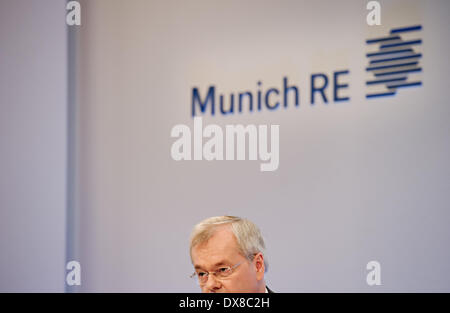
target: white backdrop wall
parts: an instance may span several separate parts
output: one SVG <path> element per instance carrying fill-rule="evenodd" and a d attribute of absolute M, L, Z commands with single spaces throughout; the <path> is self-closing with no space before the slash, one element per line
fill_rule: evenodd
<path fill-rule="evenodd" d="M 65 21 L 65 6 L 63 1 L 53 0 L 28 1 L 24 0 L 0 0 L 0 292 L 63 292 L 65 288 L 66 228 L 67 134 L 67 31 Z"/>
<path fill-rule="evenodd" d="M 270 266 L 266 282 L 278 292 L 328 291 L 450 291 L 449 212 L 450 109 L 447 95 L 449 70 L 448 1 L 382 1 L 382 25 L 369 27 L 366 23 L 366 1 L 96 1 L 81 1 L 83 13 L 79 36 L 77 113 L 73 116 L 76 124 L 76 172 L 77 178 L 76 209 L 79 215 L 73 240 L 77 247 L 75 255 L 82 265 L 82 291 L 190 292 L 199 290 L 188 276 L 192 271 L 188 250 L 188 237 L 192 226 L 205 217 L 226 214 L 247 217 L 260 226 L 266 241 Z M 198 87 L 203 93 L 213 84 L 223 94 L 255 88 L 258 80 L 266 87 L 281 87 L 284 76 L 300 88 L 300 105 L 274 111 L 246 112 L 227 116 L 204 114 L 203 124 L 280 124 L 280 166 L 276 172 L 259 172 L 259 161 L 174 161 L 170 155 L 172 127 L 180 122 L 192 127 L 191 104 L 192 87 Z M 366 100 L 366 39 L 385 36 L 391 28 L 422 24 L 422 87 L 401 90 L 393 97 Z M 342 80 L 350 85 L 343 92 L 351 101 L 310 104 L 309 78 L 312 73 L 326 73 L 331 78 L 334 70 L 350 70 Z M 372 260 L 380 261 L 382 270 L 382 286 L 371 287 L 366 284 L 366 263 Z"/>

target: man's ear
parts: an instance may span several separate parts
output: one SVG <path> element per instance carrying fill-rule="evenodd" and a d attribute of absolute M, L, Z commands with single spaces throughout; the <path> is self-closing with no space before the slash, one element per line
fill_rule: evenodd
<path fill-rule="evenodd" d="M 260 280 L 264 278 L 265 267 L 264 262 L 264 257 L 262 253 L 257 253 L 254 258 L 253 262 L 255 267 L 256 272 L 256 276 L 257 280 Z"/>

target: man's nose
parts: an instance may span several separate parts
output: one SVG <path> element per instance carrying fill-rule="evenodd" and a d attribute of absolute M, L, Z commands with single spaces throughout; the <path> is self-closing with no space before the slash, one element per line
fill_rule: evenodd
<path fill-rule="evenodd" d="M 215 290 L 220 289 L 221 285 L 220 281 L 217 279 L 215 275 L 211 274 L 209 276 L 208 274 L 208 279 L 206 283 L 205 287 L 208 291 L 211 290 Z"/>

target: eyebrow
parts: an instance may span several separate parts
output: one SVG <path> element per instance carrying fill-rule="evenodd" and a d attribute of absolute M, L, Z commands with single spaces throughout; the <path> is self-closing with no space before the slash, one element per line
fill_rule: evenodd
<path fill-rule="evenodd" d="M 213 267 L 217 267 L 221 265 L 226 265 L 230 263 L 228 262 L 224 260 L 225 261 L 221 261 L 214 264 Z M 198 269 L 202 269 L 203 267 L 199 265 L 195 265 L 195 267 L 193 268 Z"/>

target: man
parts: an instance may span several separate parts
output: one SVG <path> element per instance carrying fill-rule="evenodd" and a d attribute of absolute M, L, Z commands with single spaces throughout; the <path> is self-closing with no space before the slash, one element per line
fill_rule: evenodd
<path fill-rule="evenodd" d="M 202 291 L 206 293 L 218 292 L 237 293 L 256 293 L 273 292 L 265 285 L 264 274 L 268 268 L 268 264 L 264 254 L 265 250 L 265 244 L 258 227 L 248 220 L 233 216 L 219 216 L 206 219 L 195 226 L 191 234 L 190 247 L 190 257 L 196 271 L 190 276 L 198 281 Z"/>

